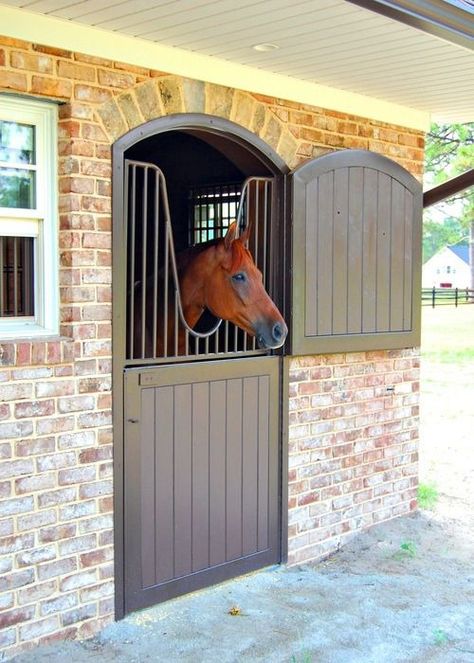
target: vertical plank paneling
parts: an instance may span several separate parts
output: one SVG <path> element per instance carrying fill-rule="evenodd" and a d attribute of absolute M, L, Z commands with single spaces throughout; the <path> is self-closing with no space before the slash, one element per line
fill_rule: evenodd
<path fill-rule="evenodd" d="M 258 466 L 259 470 L 258 475 L 258 551 L 265 550 L 269 544 L 269 433 L 269 414 L 270 410 L 269 391 L 269 380 L 267 376 L 263 376 L 259 378 L 258 390 Z"/>
<path fill-rule="evenodd" d="M 377 287 L 376 304 L 377 308 L 376 313 L 376 331 L 381 332 L 388 331 L 390 326 L 390 275 L 391 253 L 391 238 L 390 234 L 391 228 L 391 178 L 384 173 L 379 172 L 377 224 L 377 268 L 376 279 Z"/>
<path fill-rule="evenodd" d="M 403 331 L 404 306 L 404 264 L 405 260 L 404 251 L 405 244 L 404 193 L 404 187 L 396 180 L 392 179 L 391 206 L 391 252 L 390 275 L 390 331 Z"/>
<path fill-rule="evenodd" d="M 209 382 L 201 382 L 192 385 L 192 568 L 194 572 L 209 566 Z"/>
<path fill-rule="evenodd" d="M 237 559 L 242 554 L 242 379 L 230 379 L 227 384 L 227 400 L 226 407 L 228 415 L 227 420 L 227 447 L 226 470 L 227 479 L 226 494 L 226 556 L 227 560 Z"/>
<path fill-rule="evenodd" d="M 332 334 L 347 334 L 348 288 L 348 229 L 349 221 L 348 217 L 349 205 L 348 195 L 349 191 L 349 168 L 342 168 L 334 171 L 334 200 L 332 224 L 333 228 L 333 254 L 332 277 L 334 297 L 333 301 Z"/>
<path fill-rule="evenodd" d="M 364 191 L 364 169 L 359 167 L 349 168 L 348 239 L 348 255 L 347 260 L 348 264 L 347 307 L 347 333 L 360 333 L 362 329 L 362 274 L 363 252 L 363 235 Z"/>
<path fill-rule="evenodd" d="M 404 217 L 403 215 L 405 244 L 404 251 L 404 278 L 403 327 L 406 331 L 412 329 L 413 323 L 412 315 L 413 307 L 413 291 L 411 285 L 414 278 L 413 262 L 414 242 L 414 197 L 412 193 L 405 189 L 404 192 Z"/>
<path fill-rule="evenodd" d="M 323 173 L 319 179 L 319 191 L 317 219 L 318 223 L 317 260 L 317 281 L 316 285 L 317 297 L 317 333 L 323 335 L 332 333 L 333 291 L 333 216 L 334 194 L 334 172 Z"/>
<path fill-rule="evenodd" d="M 155 525 L 156 521 L 155 514 L 155 422 L 155 398 L 154 389 L 150 388 L 142 390 L 141 397 L 141 411 L 146 412 L 147 416 L 142 418 L 142 433 L 140 449 L 141 473 L 141 481 L 143 488 L 141 495 L 141 508 L 140 515 L 142 523 L 152 523 L 152 527 L 141 527 L 141 552 L 142 586 L 146 587 L 154 585 L 156 581 L 155 562 Z"/>
<path fill-rule="evenodd" d="M 258 377 L 248 377 L 243 380 L 243 419 L 242 442 L 242 487 L 243 491 L 242 498 L 242 554 L 247 555 L 257 551 L 257 501 L 259 476 L 258 453 Z"/>
<path fill-rule="evenodd" d="M 176 577 L 183 576 L 192 572 L 191 535 L 191 524 L 192 502 L 191 496 L 192 478 L 192 468 L 191 464 L 192 452 L 191 397 L 191 384 L 184 384 L 175 386 L 174 431 L 174 442 L 175 446 L 174 461 L 174 509 L 175 573 Z"/>
<path fill-rule="evenodd" d="M 341 150 L 310 161 L 299 167 L 293 175 L 293 213 L 291 354 L 298 355 L 397 348 L 418 345 L 420 341 L 420 321 L 416 305 L 421 289 L 421 215 L 422 193 L 420 183 L 405 169 L 383 156 L 363 150 Z"/>
<path fill-rule="evenodd" d="M 317 282 L 318 256 L 318 221 L 314 218 L 318 211 L 318 180 L 316 179 L 308 183 L 305 189 L 306 222 L 305 260 L 305 334 L 312 335 L 317 333 L 317 294 L 315 286 Z"/>
<path fill-rule="evenodd" d="M 363 239 L 362 256 L 362 333 L 376 332 L 376 313 L 377 291 L 376 285 L 377 261 L 377 219 L 378 197 L 378 174 L 374 169 L 364 168 L 363 213 L 363 230 L 362 235 Z"/>
<path fill-rule="evenodd" d="M 225 532 L 226 528 L 226 451 L 227 447 L 226 418 L 226 381 L 211 381 L 210 388 L 210 510 L 210 520 L 209 524 L 210 532 L 209 542 L 210 548 L 210 565 L 223 564 L 226 560 Z"/>
<path fill-rule="evenodd" d="M 156 555 L 155 559 L 156 573 L 156 582 L 162 582 L 174 577 L 174 530 L 173 485 L 174 423 L 174 392 L 173 387 L 165 386 L 155 389 L 155 406 L 156 420 L 159 424 L 157 431 L 157 439 L 155 461 L 155 473 L 156 477 L 155 494 L 155 537 Z"/>

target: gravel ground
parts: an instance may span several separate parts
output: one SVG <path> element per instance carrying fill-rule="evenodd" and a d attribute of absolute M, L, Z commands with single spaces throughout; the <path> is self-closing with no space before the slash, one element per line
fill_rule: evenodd
<path fill-rule="evenodd" d="M 107 662 L 139 663 L 151 661 L 225 663 L 248 661 L 302 663 L 474 663 L 474 516 L 469 504 L 461 500 L 442 497 L 434 511 L 422 512 L 381 524 L 358 536 L 342 550 L 321 563 L 292 569 L 273 568 L 136 613 L 104 629 L 98 637 L 84 642 L 67 642 L 40 648 L 17 657 L 16 663 L 64 663 L 67 659 L 79 663 Z"/>
<path fill-rule="evenodd" d="M 379 525 L 359 535 L 340 551 L 321 563 L 288 569 L 278 567 L 220 585 L 134 614 L 106 628 L 94 639 L 82 642 L 66 642 L 36 649 L 15 658 L 16 663 L 63 663 L 68 660 L 78 663 L 139 663 L 151 661 L 202 663 L 251 662 L 327 663 L 474 663 L 474 439 L 474 366 L 468 363 L 461 368 L 431 361 L 423 363 L 421 413 L 420 480 L 435 486 L 441 496 L 432 511 L 423 511 Z"/>

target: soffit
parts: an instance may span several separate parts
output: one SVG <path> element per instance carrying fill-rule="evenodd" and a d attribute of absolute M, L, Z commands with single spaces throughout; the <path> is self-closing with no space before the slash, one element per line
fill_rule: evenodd
<path fill-rule="evenodd" d="M 240 0 L 239 4 L 232 0 L 123 0 L 119 2 L 108 0 L 1 0 L 2 4 L 123 35 L 129 36 L 235 64 L 245 65 L 256 70 L 285 76 L 293 80 L 314 83 L 382 100 L 431 114 L 435 120 L 449 122 L 474 122 L 474 54 L 471 50 L 342 0 Z M 269 43 L 279 46 L 276 50 L 264 52 L 254 50 L 253 45 Z"/>

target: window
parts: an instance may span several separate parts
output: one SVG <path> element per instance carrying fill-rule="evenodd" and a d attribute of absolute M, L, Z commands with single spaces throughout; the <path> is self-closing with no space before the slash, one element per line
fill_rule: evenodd
<path fill-rule="evenodd" d="M 192 188 L 189 193 L 190 223 L 190 245 L 205 242 L 224 235 L 232 221 L 236 219 L 241 190 L 241 183 L 231 184 L 225 183 L 220 185 L 212 185 Z"/>
<path fill-rule="evenodd" d="M 57 172 L 56 163 L 56 135 L 57 113 L 55 104 L 0 95 L 0 338 L 24 338 L 57 334 L 59 325 L 58 294 L 58 276 L 57 210 L 56 193 Z"/>

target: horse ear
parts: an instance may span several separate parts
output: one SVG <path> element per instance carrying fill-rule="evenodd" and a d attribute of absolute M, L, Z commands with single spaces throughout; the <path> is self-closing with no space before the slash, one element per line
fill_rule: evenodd
<path fill-rule="evenodd" d="M 224 245 L 227 251 L 230 247 L 232 243 L 235 239 L 237 230 L 237 222 L 233 221 L 230 225 L 224 238 Z"/>
<path fill-rule="evenodd" d="M 246 245 L 250 237 L 250 233 L 252 225 L 252 220 L 248 219 L 247 225 L 243 231 L 239 236 L 239 238 L 244 245 Z"/>

